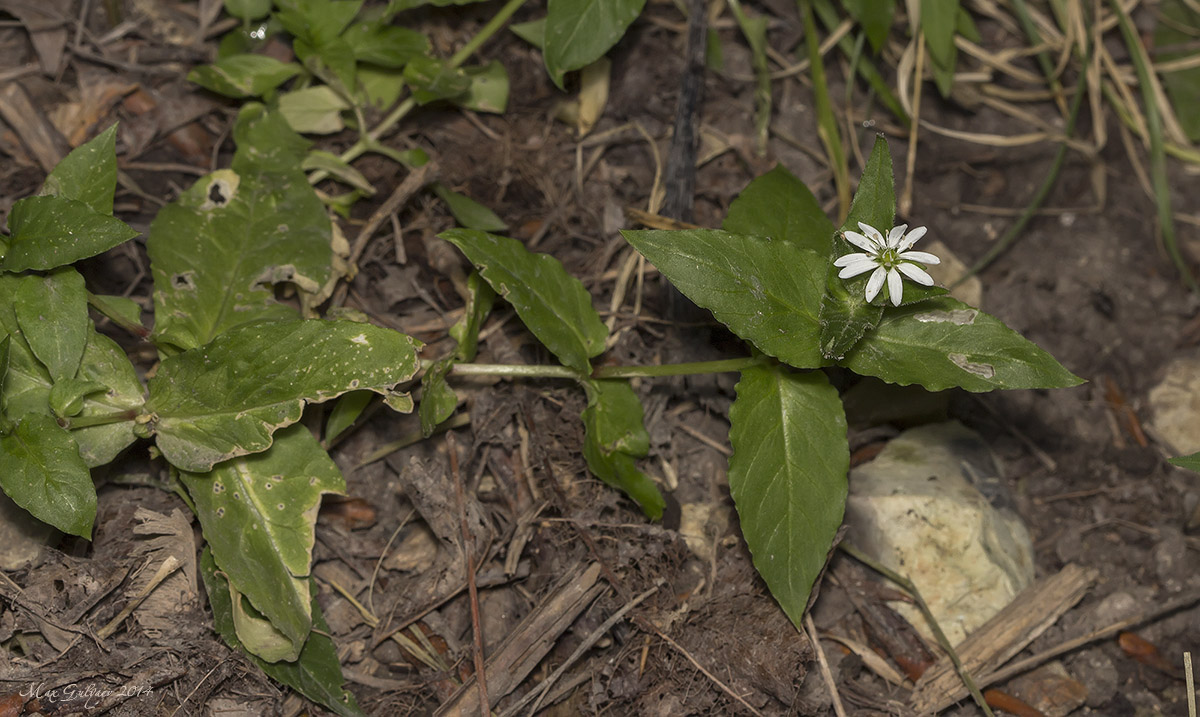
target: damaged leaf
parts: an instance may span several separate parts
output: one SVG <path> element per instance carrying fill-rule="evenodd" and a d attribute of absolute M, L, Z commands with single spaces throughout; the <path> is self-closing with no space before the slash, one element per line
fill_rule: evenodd
<path fill-rule="evenodd" d="M 250 324 L 227 331 L 208 344 L 165 359 L 149 383 L 149 398 L 145 405 L 149 428 L 157 433 L 157 445 L 167 459 L 182 470 L 204 472 L 220 461 L 268 449 L 274 432 L 299 420 L 305 404 L 327 401 L 353 390 L 368 390 L 387 395 L 394 386 L 413 377 L 419 365 L 416 354 L 417 341 L 390 329 L 348 321 L 291 320 Z"/>
<path fill-rule="evenodd" d="M 957 387 L 974 392 L 984 392 L 999 389 L 1071 387 L 1083 382 L 1047 353 L 995 318 L 950 297 L 945 296 L 889 311 L 875 330 L 867 334 L 840 364 L 860 374 L 875 376 L 891 383 L 903 385 L 918 384 L 931 391 Z"/>
<path fill-rule="evenodd" d="M 275 283 L 291 283 L 303 291 L 314 292 L 325 284 L 332 271 L 331 226 L 325 209 L 300 168 L 309 144 L 292 131 L 278 112 L 264 112 L 260 106 L 247 105 L 242 111 L 235 134 L 240 142 L 231 169 L 219 170 L 203 178 L 160 211 L 151 225 L 147 246 L 154 280 L 155 342 L 184 350 L 199 347 L 230 328 L 253 321 L 295 317 L 295 310 L 275 301 Z"/>
<path fill-rule="evenodd" d="M 296 690 L 309 699 L 344 717 L 364 717 L 353 695 L 342 687 L 344 681 L 336 648 L 330 636 L 330 628 L 324 619 L 314 594 L 311 601 L 312 622 L 314 627 L 297 660 L 290 662 L 268 662 L 250 653 L 250 659 L 271 678 Z M 201 554 L 200 569 L 212 609 L 214 626 L 226 644 L 235 649 L 244 649 L 235 630 L 233 619 L 232 597 L 227 576 L 219 570 L 207 547 Z"/>

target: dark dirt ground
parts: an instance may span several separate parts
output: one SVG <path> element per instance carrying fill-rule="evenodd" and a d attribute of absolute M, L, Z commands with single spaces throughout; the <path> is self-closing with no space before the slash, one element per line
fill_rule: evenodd
<path fill-rule="evenodd" d="M 757 578 L 739 534 L 724 474 L 733 377 L 641 381 L 653 451 L 645 466 L 688 511 L 693 551 L 675 521 L 651 524 L 626 500 L 587 474 L 580 454 L 582 393 L 564 382 L 464 380 L 456 383 L 471 425 L 456 432 L 462 476 L 481 521 L 480 610 L 487 651 L 492 652 L 558 583 L 600 560 L 606 588 L 514 695 L 545 679 L 602 621 L 642 592 L 661 584 L 563 675 L 548 714 L 709 715 L 748 713 L 731 692 L 764 714 L 833 714 L 809 639 L 793 628 Z M 1094 162 L 1073 152 L 1047 206 L 1064 208 L 1035 218 L 1018 243 L 983 273 L 983 306 L 1090 382 L 1076 389 L 949 397 L 948 413 L 982 434 L 1007 467 L 1007 480 L 1034 541 L 1039 577 L 1074 562 L 1100 571 L 1091 592 L 1032 645 L 1033 652 L 1200 588 L 1196 538 L 1185 531 L 1198 479 L 1166 463 L 1167 447 L 1138 443 L 1125 412 L 1144 417 L 1147 394 L 1171 359 L 1196 352 L 1199 301 L 1186 290 L 1156 239 L 1154 213 L 1108 116 L 1111 137 Z M 572 130 L 550 117 L 562 96 L 546 78 L 538 53 L 505 32 L 482 48 L 482 60 L 501 59 L 513 80 L 509 110 L 499 117 L 430 108 L 411 115 L 387 141 L 398 148 L 422 146 L 437 158 L 442 181 L 491 207 L 513 227 L 509 234 L 559 258 L 606 310 L 631 249 L 618 236 L 629 207 L 645 209 L 656 172 L 648 135 L 665 157 L 681 69 L 682 18 L 670 3 L 652 3 L 614 53 L 610 103 L 592 137 L 635 123 L 578 152 Z M 376 447 L 416 431 L 416 418 L 379 414 L 333 450 L 349 484 L 349 499 L 327 500 L 318 523 L 314 573 L 351 689 L 368 715 L 430 714 L 472 671 L 472 631 L 461 561 L 425 517 L 447 501 L 446 440 L 437 436 L 355 470 Z M 145 562 L 133 532 L 137 508 L 188 514 L 179 498 L 156 487 L 166 471 L 138 445 L 114 468 L 97 472 L 100 499 L 95 542 L 64 540 L 25 569 L 4 574 L 0 594 L 0 715 L 21 713 L 12 697 L 33 674 L 48 687 L 150 685 L 149 694 L 95 699 L 80 712 L 137 715 L 323 713 L 280 688 L 214 635 L 205 601 L 154 630 L 134 617 L 108 639 L 83 638 L 64 652 L 37 637 L 30 604 L 60 623 L 95 632 L 132 599 L 130 572 Z M 39 71 L 23 25 L 0 11 L 0 75 L 28 93 L 39 113 L 55 113 L 76 142 L 119 118 L 119 161 L 141 191 L 119 188 L 116 214 L 139 230 L 199 174 L 228 163 L 233 104 L 207 95 L 182 79 L 192 63 L 208 57 L 216 42 L 179 46 L 172 31 L 197 27 L 191 7 L 128 1 L 125 31 L 97 46 L 110 27 L 98 3 L 84 3 L 87 31 L 56 77 Z M 721 26 L 726 75 L 708 74 L 701 124 L 729 147 L 697 170 L 695 223 L 717 227 L 732 198 L 756 175 L 781 162 L 828 203 L 834 198 L 830 176 L 819 161 L 810 86 L 803 74 L 774 82 L 773 137 L 765 157 L 754 156 L 750 58 L 733 26 Z M 910 216 L 967 263 L 982 255 L 1013 217 L 969 207 L 1022 208 L 1049 167 L 1055 146 L 989 147 L 922 132 Z M 464 264 L 433 236 L 453 222 L 432 194 L 420 194 L 399 212 L 404 262 L 385 230 L 368 246 L 348 304 L 429 344 L 426 357 L 450 350 L 443 334 L 461 305 L 447 267 Z M 1066 689 L 1086 696 L 1076 715 L 1185 714 L 1183 680 L 1134 658 L 1112 636 L 1066 655 Z M 634 315 L 635 286 L 614 316 L 616 341 L 605 360 L 638 363 L 740 356 L 740 346 L 714 329 L 709 341 L 667 323 L 656 276 L 647 275 L 641 314 Z M 889 686 L 833 641 L 821 640 L 849 714 L 904 714 L 905 689 Z M 128 294 L 150 306 L 143 238 L 86 264 L 93 291 Z M 45 173 L 10 126 L 0 127 L 0 219 L 15 200 L 37 191 Z M 501 302 L 488 322 L 479 362 L 550 361 Z M 1189 607 L 1135 628 L 1170 661 L 1200 646 L 1200 608 Z M 970 132 L 1012 134 L 1015 121 L 983 106 L 973 110 L 937 99 L 929 85 L 922 116 L 936 124 Z M 416 23 L 448 55 L 487 17 L 488 6 L 415 13 Z M 842 608 L 856 581 L 827 582 L 816 613 L 818 631 L 862 634 L 857 615 Z M 381 191 L 342 226 L 350 237 L 403 176 L 390 161 L 368 157 L 356 164 Z M 863 149 L 890 118 L 857 91 L 849 111 Z M 781 7 L 769 39 L 777 51 L 791 53 L 800 35 L 794 6 Z M 1195 212 L 1200 177 L 1174 167 L 1171 198 L 1176 209 Z M 375 630 L 331 584 L 339 583 L 380 618 Z M 429 665 L 389 636 L 411 622 L 403 640 L 423 642 Z M 81 3 L 58 2 L 73 37 Z M 986 41 L 1011 42 L 991 21 L 979 20 Z M 906 140 L 890 137 L 897 172 L 905 165 Z M 332 152 L 350 145 L 349 133 L 320 140 Z M 889 433 L 852 432 L 855 448 Z M 1194 226 L 1179 225 L 1184 247 L 1200 239 Z M 844 578 L 854 566 L 839 556 L 830 571 Z M 74 715 L 78 701 L 45 712 Z M 149 370 L 154 356 L 141 347 L 141 367 Z M 1094 193 L 1096 174 L 1104 179 L 1105 197 Z M 1054 121 L 1049 104 L 1031 109 Z M 877 589 L 854 599 L 879 602 Z M 968 702 L 951 714 L 976 714 Z"/>

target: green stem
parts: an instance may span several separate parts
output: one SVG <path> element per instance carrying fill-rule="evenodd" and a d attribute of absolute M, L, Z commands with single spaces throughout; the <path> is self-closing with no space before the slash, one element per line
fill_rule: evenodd
<path fill-rule="evenodd" d="M 135 410 L 129 409 L 112 413 L 84 416 L 78 416 L 60 420 L 60 425 L 69 430 L 133 421 L 139 413 Z"/>
<path fill-rule="evenodd" d="M 457 68 L 463 63 L 502 27 L 523 4 L 527 0 L 509 0 L 500 10 L 472 39 L 450 58 L 447 65 L 451 68 Z M 339 159 L 348 164 L 370 150 L 374 143 L 416 107 L 416 100 L 409 96 L 375 127 L 342 154 Z M 326 170 L 319 170 L 309 176 L 309 182 L 314 185 L 330 176 Z"/>
<path fill-rule="evenodd" d="M 462 376 L 495 376 L 515 378 L 561 378 L 579 380 L 587 378 L 600 379 L 610 379 L 643 377 L 647 378 L 740 371 L 744 369 L 765 364 L 769 359 L 762 357 L 747 357 L 733 359 L 644 366 L 605 366 L 596 368 L 589 377 L 569 367 L 553 365 L 494 364 L 467 363 L 454 365 L 450 374 Z M 423 368 L 427 368 L 434 362 L 422 361 Z"/>

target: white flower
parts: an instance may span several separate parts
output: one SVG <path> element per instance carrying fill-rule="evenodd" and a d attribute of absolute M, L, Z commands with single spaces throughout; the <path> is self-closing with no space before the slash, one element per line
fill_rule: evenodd
<path fill-rule="evenodd" d="M 891 302 L 896 306 L 900 306 L 903 289 L 901 274 L 922 285 L 933 286 L 934 280 L 917 263 L 935 265 L 940 263 L 940 259 L 931 253 L 910 250 L 917 240 L 925 235 L 927 227 L 917 227 L 905 235 L 907 224 L 892 227 L 885 238 L 880 231 L 860 221 L 859 226 L 863 233 L 848 231 L 843 232 L 844 239 L 867 252 L 844 255 L 835 260 L 834 265 L 842 268 L 838 276 L 845 279 L 873 270 L 866 287 L 865 298 L 869 303 L 878 295 L 886 278 Z"/>

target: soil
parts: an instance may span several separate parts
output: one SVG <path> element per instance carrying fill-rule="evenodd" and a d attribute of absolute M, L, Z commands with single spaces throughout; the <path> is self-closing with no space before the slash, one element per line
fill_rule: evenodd
<path fill-rule="evenodd" d="M 501 713 L 555 670 L 602 622 L 646 591 L 650 593 L 563 674 L 541 714 L 637 715 L 834 714 L 829 690 L 810 639 L 792 626 L 758 579 L 740 535 L 725 475 L 733 376 L 639 381 L 653 447 L 643 468 L 661 480 L 673 506 L 663 523 L 651 523 L 626 499 L 588 474 L 581 454 L 583 394 L 565 381 L 456 381 L 469 427 L 408 446 L 360 468 L 366 455 L 418 429 L 415 417 L 379 412 L 332 450 L 348 481 L 348 497 L 326 500 L 318 522 L 313 575 L 352 692 L 371 715 L 431 714 L 474 671 L 471 605 L 457 542 L 458 518 L 446 453 L 455 449 L 474 525 L 484 651 L 492 655 L 559 584 L 600 563 L 604 589 L 497 709 Z M 980 433 L 1006 466 L 1006 480 L 1034 542 L 1038 577 L 1073 563 L 1100 571 L 1089 592 L 1026 650 L 1031 654 L 1200 589 L 1198 539 L 1188 532 L 1198 478 L 1165 462 L 1173 450 L 1142 430 L 1148 394 L 1173 358 L 1195 355 L 1199 306 L 1158 241 L 1154 209 L 1107 113 L 1108 143 L 1092 158 L 1072 151 L 1046 206 L 1012 247 L 982 273 L 984 309 L 1044 348 L 1088 383 L 1075 389 L 950 396 L 946 413 Z M 513 83 L 507 112 L 489 116 L 430 106 L 415 113 L 385 140 L 394 148 L 424 147 L 437 161 L 440 181 L 492 208 L 528 246 L 556 257 L 589 288 L 617 338 L 604 360 L 624 364 L 743 356 L 744 349 L 714 324 L 680 326 L 667 319 L 665 293 L 652 271 L 609 313 L 617 275 L 632 253 L 616 229 L 633 226 L 626 209 L 646 209 L 674 119 L 682 61 L 683 21 L 673 4 L 653 2 L 614 51 L 609 103 L 588 140 L 552 117 L 567 95 L 549 83 L 538 52 L 506 32 L 484 45 L 478 59 L 502 61 Z M 191 516 L 182 500 L 163 489 L 166 468 L 138 444 L 114 467 L 97 471 L 99 510 L 94 541 L 63 539 L 23 569 L 5 573 L 0 596 L 0 715 L 43 709 L 46 714 L 323 714 L 321 709 L 284 690 L 216 636 L 204 598 L 154 630 L 134 617 L 105 640 L 94 635 L 134 598 L 133 581 L 146 559 L 134 533 L 139 509 Z M 84 41 L 55 77 L 33 70 L 15 79 L 43 112 L 65 112 L 85 135 L 121 119 L 118 150 L 128 181 L 117 190 L 117 216 L 144 232 L 159 207 L 232 154 L 229 130 L 236 107 L 185 82 L 190 63 L 215 51 L 212 38 L 172 57 L 171 27 L 195 28 L 193 5 L 125 3 L 126 18 L 139 25 L 100 50 Z M 751 58 L 734 25 L 719 25 L 725 70 L 708 73 L 700 117 L 706 141 L 696 178 L 694 223 L 717 227 L 734 196 L 752 179 L 779 162 L 801 178 L 827 207 L 834 207 L 833 183 L 821 160 L 810 84 L 804 72 L 774 81 L 773 133 L 763 156 L 756 154 Z M 995 148 L 921 130 L 909 216 L 968 264 L 986 253 L 1050 169 L 1056 144 Z M 399 210 L 399 240 L 385 227 L 367 247 L 346 304 L 428 343 L 426 358 L 452 350 L 444 332 L 462 303 L 453 284 L 465 263 L 434 236 L 454 221 L 431 193 L 421 193 Z M 1075 715 L 1183 714 L 1186 691 L 1178 667 L 1182 653 L 1200 647 L 1200 608 L 1188 606 L 1132 627 L 1148 648 L 1111 635 L 1065 654 L 1059 689 L 1079 696 Z M 888 684 L 835 641 L 820 643 L 848 715 L 905 714 L 906 689 Z M 883 604 L 883 588 L 857 587 L 855 562 L 836 554 L 814 613 L 820 634 L 863 630 L 847 599 Z M 847 109 L 841 60 L 831 63 L 831 92 L 862 157 L 879 129 L 888 134 L 898 176 L 909 151 L 890 116 L 856 87 Z M 144 237 L 83 266 L 93 292 L 130 295 L 150 308 Z M 549 358 L 500 301 L 481 342 L 481 363 L 551 363 Z M 940 99 L 927 83 L 921 116 L 931 124 L 972 133 L 1013 134 L 1015 121 L 993 109 Z M 45 175 L 11 128 L 0 126 L 0 218 Z M 491 5 L 414 12 L 413 23 L 447 56 L 490 16 Z M 389 160 L 368 156 L 355 164 L 379 190 L 341 225 L 351 238 L 404 176 Z M 0 73 L 38 60 L 20 22 L 0 22 Z M 18 698 L 33 668 L 43 690 L 70 684 L 93 689 L 93 700 L 35 704 Z M 790 57 L 802 35 L 794 6 L 772 2 L 771 46 Z M 1173 207 L 1194 210 L 1200 177 L 1171 166 Z M 100 3 L 82 3 L 89 38 L 111 30 Z M 150 369 L 154 355 L 112 326 L 99 324 Z M 1013 45 L 1012 36 L 980 17 L 985 45 Z M 851 446 L 866 445 L 889 433 L 871 425 L 852 431 Z M 355 139 L 350 132 L 318 139 L 319 146 L 338 153 Z M 1030 112 L 1062 126 L 1052 104 L 1029 104 Z M 1180 223 L 1180 241 L 1187 251 L 1200 237 L 1195 226 Z M 60 2 L 73 33 L 81 3 Z M 380 620 L 374 629 L 335 582 Z M 115 697 L 127 685 L 149 686 L 149 692 Z M 1085 109 L 1078 126 L 1090 137 L 1094 121 Z M 542 11 L 526 7 L 514 19 L 531 20 Z M 948 713 L 977 714 L 968 700 Z M 31 603 L 54 624 L 32 621 Z M 409 646 L 389 638 L 401 624 Z"/>

